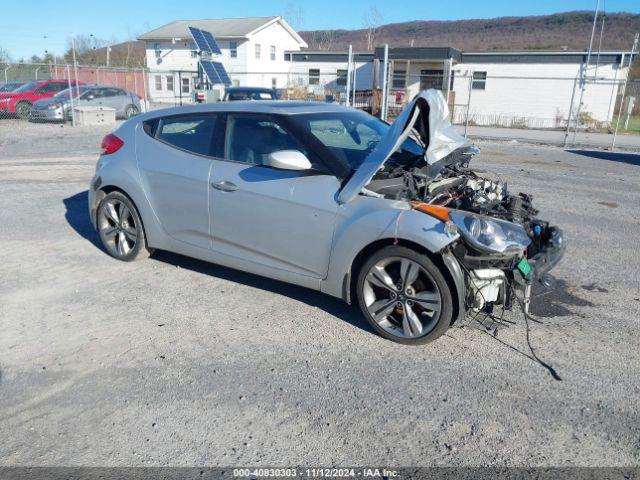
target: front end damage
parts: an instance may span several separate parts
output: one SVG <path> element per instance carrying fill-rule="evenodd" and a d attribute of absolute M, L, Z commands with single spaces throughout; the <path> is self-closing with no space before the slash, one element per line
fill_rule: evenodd
<path fill-rule="evenodd" d="M 521 302 L 524 310 L 528 315 L 532 285 L 538 281 L 550 288 L 554 282 L 549 272 L 564 255 L 565 245 L 562 230 L 537 217 L 538 211 L 534 208 L 532 195 L 524 193 L 511 193 L 501 179 L 470 167 L 470 161 L 480 151 L 454 131 L 448 119 L 448 109 L 440 91 L 429 90 L 420 94 L 399 117 L 389 133 L 396 138 L 386 138 L 387 151 L 378 153 L 378 166 L 371 160 L 368 174 L 359 173 L 364 183 L 359 193 L 407 202 L 415 209 L 445 222 L 445 232 L 458 238 L 442 252 L 450 271 L 460 267 L 463 285 L 457 285 L 463 312 L 492 315 L 497 305 L 509 310 L 517 302 Z M 424 146 L 425 156 L 401 162 L 395 161 L 391 154 L 409 137 Z"/>

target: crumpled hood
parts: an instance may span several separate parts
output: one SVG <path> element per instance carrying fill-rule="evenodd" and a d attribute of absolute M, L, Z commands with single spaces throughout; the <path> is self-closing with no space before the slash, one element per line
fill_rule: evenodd
<path fill-rule="evenodd" d="M 440 160 L 459 148 L 469 145 L 469 141 L 459 134 L 450 123 L 448 106 L 440 90 L 430 89 L 421 92 L 401 113 L 396 119 L 387 133 L 355 172 L 341 191 L 338 197 L 338 202 L 342 204 L 348 202 L 357 196 L 392 154 L 396 152 L 415 127 L 426 146 L 426 160 L 429 166 Z"/>

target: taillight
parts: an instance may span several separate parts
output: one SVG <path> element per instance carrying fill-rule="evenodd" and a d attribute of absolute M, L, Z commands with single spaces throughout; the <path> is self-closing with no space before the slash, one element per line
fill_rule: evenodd
<path fill-rule="evenodd" d="M 118 151 L 124 144 L 124 142 L 114 134 L 107 134 L 102 141 L 101 147 L 103 150 L 102 154 L 107 155 L 112 154 Z"/>

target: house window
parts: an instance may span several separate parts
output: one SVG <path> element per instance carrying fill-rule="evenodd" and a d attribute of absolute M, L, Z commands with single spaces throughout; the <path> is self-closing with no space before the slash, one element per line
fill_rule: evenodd
<path fill-rule="evenodd" d="M 473 72 L 473 74 L 472 89 L 485 90 L 486 84 L 487 72 L 485 71 L 476 71 L 478 72 Z"/>
<path fill-rule="evenodd" d="M 183 94 L 189 94 L 190 92 L 190 78 L 182 78 L 182 82 L 181 91 Z"/>
<path fill-rule="evenodd" d="M 196 44 L 195 43 L 191 43 L 190 46 L 190 50 L 191 58 L 198 58 L 198 49 Z"/>
<path fill-rule="evenodd" d="M 420 70 L 420 90 L 431 89 L 443 90 L 442 89 L 444 77 L 444 73 L 443 70 Z"/>
<path fill-rule="evenodd" d="M 393 71 L 392 88 L 397 89 L 404 89 L 406 84 L 406 77 L 407 73 L 406 70 L 400 70 L 396 69 Z"/>
<path fill-rule="evenodd" d="M 277 78 L 275 77 L 274 76 L 271 80 L 271 86 L 274 90 L 275 89 L 277 88 Z"/>
<path fill-rule="evenodd" d="M 162 90 L 162 76 L 160 75 L 155 75 L 154 79 L 155 81 L 155 90 L 160 91 Z"/>
<path fill-rule="evenodd" d="M 336 84 L 340 86 L 346 86 L 347 80 L 347 70 L 345 69 L 338 69 L 337 71 L 337 75 Z"/>
<path fill-rule="evenodd" d="M 270 60 L 275 61 L 276 59 L 276 47 L 272 45 L 270 48 Z"/>
<path fill-rule="evenodd" d="M 255 44 L 255 57 L 256 59 L 260 59 L 261 57 L 261 45 L 259 44 Z"/>
<path fill-rule="evenodd" d="M 320 83 L 320 70 L 318 69 L 309 69 L 309 85 L 319 85 Z"/>
<path fill-rule="evenodd" d="M 230 57 L 233 58 L 237 58 L 237 42 L 235 41 L 230 41 L 229 43 Z"/>
<path fill-rule="evenodd" d="M 172 76 L 167 76 L 166 79 L 167 90 L 170 92 L 173 92 L 174 90 L 174 77 Z"/>

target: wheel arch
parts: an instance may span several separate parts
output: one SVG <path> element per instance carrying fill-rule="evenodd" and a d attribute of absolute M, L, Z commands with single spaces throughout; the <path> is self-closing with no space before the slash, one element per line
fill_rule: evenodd
<path fill-rule="evenodd" d="M 344 299 L 351 305 L 352 299 L 356 297 L 356 289 L 358 276 L 363 265 L 374 253 L 385 247 L 396 245 L 406 247 L 426 256 L 439 268 L 449 287 L 451 292 L 453 302 L 452 323 L 458 320 L 464 313 L 464 285 L 461 285 L 460 279 L 456 280 L 452 271 L 445 261 L 443 254 L 431 252 L 423 246 L 410 240 L 398 238 L 383 238 L 372 242 L 365 246 L 357 253 L 352 262 L 346 277 L 345 278 Z"/>

